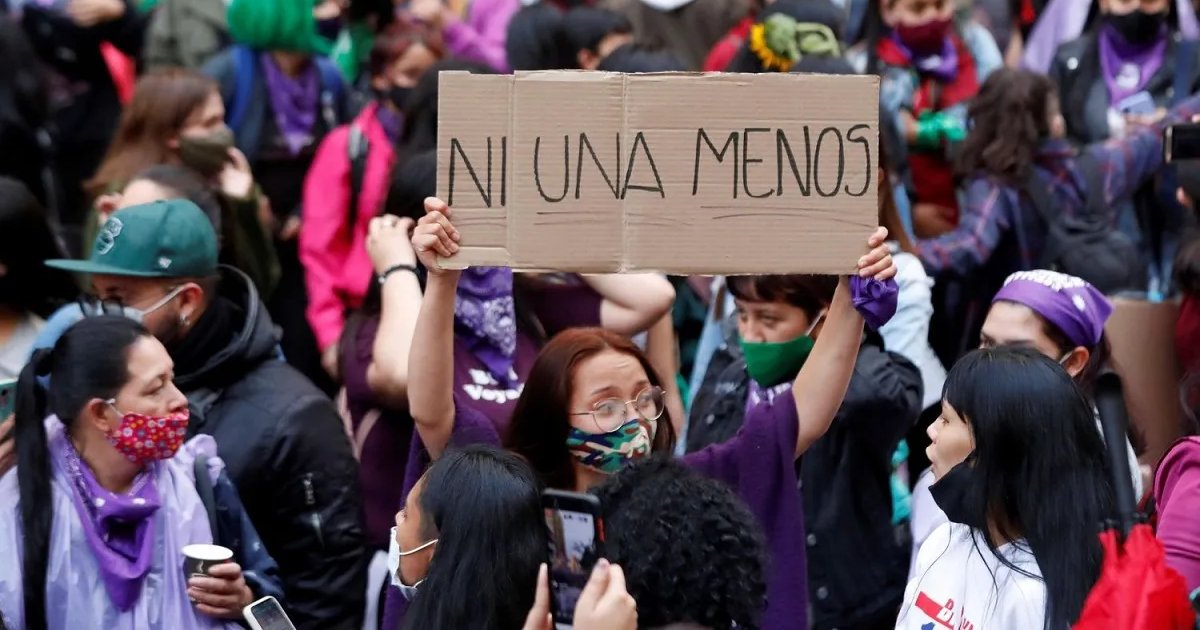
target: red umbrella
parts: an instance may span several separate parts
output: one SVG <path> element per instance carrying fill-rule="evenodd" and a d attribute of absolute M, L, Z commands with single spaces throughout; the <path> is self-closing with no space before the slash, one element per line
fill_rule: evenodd
<path fill-rule="evenodd" d="M 1184 577 L 1166 565 L 1164 549 L 1147 524 L 1133 525 L 1136 511 L 1129 467 L 1125 452 L 1125 410 L 1119 377 L 1110 373 L 1101 376 L 1097 384 L 1096 399 L 1114 478 L 1118 511 L 1118 526 L 1103 532 L 1100 537 L 1105 556 L 1100 577 L 1089 595 L 1075 630 L 1194 630 L 1196 618 L 1191 606 Z"/>

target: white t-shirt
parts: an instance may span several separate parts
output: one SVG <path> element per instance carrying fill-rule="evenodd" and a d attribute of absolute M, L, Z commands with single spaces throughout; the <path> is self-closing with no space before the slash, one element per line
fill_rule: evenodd
<path fill-rule="evenodd" d="M 908 584 L 903 605 L 896 626 L 898 630 L 1040 630 L 1045 624 L 1046 588 L 1035 559 L 1023 540 L 1001 546 L 997 551 L 1013 564 L 1034 577 L 1019 573 L 1002 564 L 987 547 L 982 535 L 961 524 L 947 523 L 937 528 L 924 543 L 918 556 L 916 576 Z"/>

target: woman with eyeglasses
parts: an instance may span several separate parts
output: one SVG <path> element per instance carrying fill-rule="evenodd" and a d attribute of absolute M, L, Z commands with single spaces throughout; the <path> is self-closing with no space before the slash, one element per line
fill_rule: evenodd
<path fill-rule="evenodd" d="M 821 339 L 794 383 L 794 390 L 752 407 L 738 436 L 686 457 L 684 463 L 708 476 L 727 482 L 747 504 L 764 529 L 773 558 L 763 628 L 793 628 L 807 625 L 803 516 L 794 461 L 828 429 L 853 372 L 864 323 L 851 300 L 852 293 L 861 299 L 867 312 L 894 310 L 895 294 L 873 284 L 890 281 L 895 273 L 882 228 L 867 241 L 871 251 L 858 261 L 858 277 L 842 279 L 831 303 Z M 575 329 L 559 334 L 541 350 L 531 370 L 502 444 L 528 460 L 543 483 L 554 488 L 586 492 L 633 460 L 674 449 L 675 434 L 666 409 L 660 379 L 643 353 L 626 338 L 598 329 Z M 451 209 L 440 200 L 430 198 L 413 237 L 413 245 L 430 274 L 410 353 L 409 406 L 425 452 L 409 455 L 410 466 L 426 454 L 436 459 L 451 445 L 501 441 L 492 424 L 458 401 L 452 390 L 453 372 L 454 298 L 460 272 L 440 269 L 437 258 L 453 256 L 458 250 L 459 233 L 453 226 Z"/>

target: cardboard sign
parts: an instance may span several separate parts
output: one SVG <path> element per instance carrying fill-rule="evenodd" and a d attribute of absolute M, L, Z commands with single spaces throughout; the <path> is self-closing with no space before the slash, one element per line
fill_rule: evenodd
<path fill-rule="evenodd" d="M 783 74 L 644 74 L 556 71 L 493 76 L 444 71 L 440 76 L 438 195 L 450 205 L 462 237 L 462 250 L 444 264 L 450 268 L 474 265 L 583 272 L 659 271 L 682 274 L 851 273 L 878 219 L 878 77 Z"/>

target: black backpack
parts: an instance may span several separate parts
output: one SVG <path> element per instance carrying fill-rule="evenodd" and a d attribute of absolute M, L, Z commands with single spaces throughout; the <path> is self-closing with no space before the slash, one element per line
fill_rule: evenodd
<path fill-rule="evenodd" d="M 1046 239 L 1044 249 L 1036 262 L 1037 268 L 1053 270 L 1082 278 L 1105 294 L 1145 289 L 1147 278 L 1147 267 L 1132 239 L 1115 227 L 1111 211 L 1106 207 L 1102 169 L 1089 154 L 1083 153 L 1077 159 L 1076 164 L 1083 176 L 1085 187 L 1085 206 L 1078 215 L 1069 215 L 1061 212 L 1048 187 L 1033 171 L 1026 180 L 1023 189 L 1037 211 L 1046 227 Z"/>

